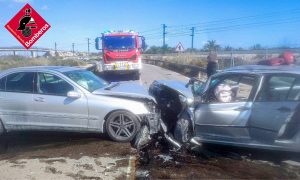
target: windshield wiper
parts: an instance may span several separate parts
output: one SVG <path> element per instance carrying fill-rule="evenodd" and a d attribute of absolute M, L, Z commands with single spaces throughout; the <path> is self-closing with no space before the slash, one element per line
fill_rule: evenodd
<path fill-rule="evenodd" d="M 106 87 L 105 86 L 104 90 L 110 90 L 115 87 L 120 85 L 119 81 L 118 83 L 110 84 Z"/>

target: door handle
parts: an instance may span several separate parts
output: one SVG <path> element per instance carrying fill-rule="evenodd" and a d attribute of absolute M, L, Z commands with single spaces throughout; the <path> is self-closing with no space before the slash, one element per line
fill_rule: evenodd
<path fill-rule="evenodd" d="M 291 109 L 287 107 L 281 107 L 277 109 L 278 111 L 283 112 L 291 112 Z"/>
<path fill-rule="evenodd" d="M 39 102 L 45 102 L 45 99 L 41 97 L 37 97 L 39 98 L 34 98 L 34 101 Z"/>

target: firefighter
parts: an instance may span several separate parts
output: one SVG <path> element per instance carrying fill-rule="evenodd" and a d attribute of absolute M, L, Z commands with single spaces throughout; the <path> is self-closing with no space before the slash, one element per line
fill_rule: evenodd
<path fill-rule="evenodd" d="M 208 61 L 207 66 L 207 76 L 209 79 L 209 77 L 217 72 L 218 66 L 217 54 L 213 52 L 210 52 L 207 58 Z"/>

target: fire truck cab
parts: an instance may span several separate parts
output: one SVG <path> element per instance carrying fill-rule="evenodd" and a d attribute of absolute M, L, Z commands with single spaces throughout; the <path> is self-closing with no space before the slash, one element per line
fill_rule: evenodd
<path fill-rule="evenodd" d="M 142 67 L 141 57 L 141 53 L 145 48 L 145 38 L 138 35 L 138 33 L 131 31 L 118 31 L 116 32 L 108 31 L 103 33 L 102 32 L 102 37 L 98 37 L 95 41 L 95 45 L 97 50 L 102 50 L 102 59 L 103 59 L 100 63 L 99 67 L 100 71 L 105 73 L 128 74 L 132 74 L 134 77 L 134 79 L 139 79 L 140 75 L 140 71 Z M 102 48 L 99 47 L 102 45 Z"/>

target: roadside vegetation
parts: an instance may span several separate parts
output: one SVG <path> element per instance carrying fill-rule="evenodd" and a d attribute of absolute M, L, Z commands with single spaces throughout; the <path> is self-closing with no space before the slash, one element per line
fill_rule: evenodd
<path fill-rule="evenodd" d="M 32 58 L 20 56 L 3 56 L 1 57 L 0 58 L 0 71 L 6 70 L 7 69 L 16 67 L 33 66 L 43 66 L 47 65 L 54 66 L 83 66 L 87 65 L 87 63 L 83 61 L 74 59 L 70 59 L 52 58 L 39 57 L 37 58 Z"/>

